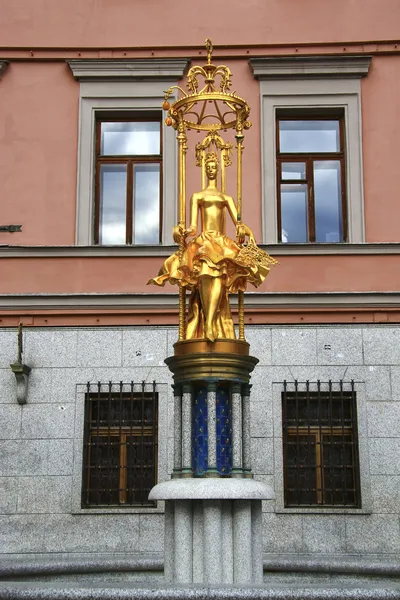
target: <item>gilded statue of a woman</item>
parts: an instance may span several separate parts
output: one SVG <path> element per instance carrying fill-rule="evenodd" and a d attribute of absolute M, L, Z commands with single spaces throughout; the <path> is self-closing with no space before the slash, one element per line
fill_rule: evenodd
<path fill-rule="evenodd" d="M 248 282 L 258 287 L 268 274 L 270 264 L 274 262 L 267 254 L 257 247 L 251 229 L 237 220 L 237 211 L 234 199 L 217 188 L 218 158 L 215 153 L 208 153 L 205 159 L 205 169 L 209 184 L 203 190 L 192 195 L 190 203 L 190 227 L 185 230 L 178 226 L 174 228 L 174 239 L 178 244 L 183 236 L 185 240 L 185 248 L 180 257 L 179 251 L 166 260 L 157 277 L 148 282 L 163 286 L 167 282 L 174 284 L 179 283 L 190 290 L 189 311 L 186 329 L 186 339 L 206 339 L 212 342 L 220 338 L 235 339 L 235 332 L 227 293 L 236 293 L 240 290 L 245 291 Z M 237 242 L 226 236 L 226 215 L 227 211 L 236 228 Z M 198 219 L 200 213 L 201 233 L 188 242 L 186 238 L 196 235 L 198 228 Z M 249 246 L 242 246 L 247 237 Z"/>

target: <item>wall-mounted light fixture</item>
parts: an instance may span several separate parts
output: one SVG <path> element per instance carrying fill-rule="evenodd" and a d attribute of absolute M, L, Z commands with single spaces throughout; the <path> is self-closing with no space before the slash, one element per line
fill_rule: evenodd
<path fill-rule="evenodd" d="M 26 404 L 27 400 L 28 386 L 29 375 L 32 368 L 22 362 L 23 346 L 23 324 L 21 321 L 18 326 L 18 354 L 16 362 L 9 364 L 16 378 L 17 388 L 17 400 L 20 405 Z"/>

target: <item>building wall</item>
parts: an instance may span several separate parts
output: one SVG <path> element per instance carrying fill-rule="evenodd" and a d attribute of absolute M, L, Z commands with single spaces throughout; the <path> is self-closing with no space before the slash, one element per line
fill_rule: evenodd
<path fill-rule="evenodd" d="M 0 108 L 2 115 L 0 123 L 0 163 L 1 187 L 4 197 L 1 221 L 22 224 L 22 232 L 14 235 L 0 231 L 0 244 L 23 245 L 71 245 L 75 244 L 76 186 L 78 151 L 79 83 L 75 81 L 65 61 L 72 55 L 66 51 L 56 62 L 22 61 L 11 61 L 0 82 Z M 396 167 L 399 155 L 397 140 L 400 135 L 400 125 L 396 116 L 399 110 L 400 84 L 400 59 L 393 54 L 373 57 L 369 74 L 361 82 L 364 195 L 366 242 L 398 242 L 398 233 L 395 225 L 400 217 L 400 207 L 396 201 L 397 193 Z M 261 167 L 261 132 L 259 84 L 254 78 L 246 56 L 228 61 L 225 54 L 222 59 L 232 70 L 234 88 L 250 103 L 252 127 L 246 133 L 245 150 L 243 156 L 243 217 L 254 230 L 257 239 L 261 241 Z M 194 145 L 198 140 L 192 132 L 189 138 L 187 195 L 199 189 L 201 180 L 199 170 L 194 167 Z M 171 56 L 186 57 L 201 64 L 203 57 L 196 56 L 193 51 L 180 50 L 171 52 Z M 15 291 L 34 291 L 28 277 L 23 283 L 14 282 Z M 235 175 L 233 167 L 228 177 L 228 191 L 235 196 Z M 98 288 L 98 283 L 88 278 L 94 290 Z M 159 82 L 161 96 L 164 83 Z"/>
<path fill-rule="evenodd" d="M 271 553 L 373 554 L 383 558 L 400 551 L 399 515 L 400 511 L 400 393 L 400 328 L 396 326 L 259 326 L 246 328 L 252 352 L 260 361 L 252 377 L 251 415 L 252 461 L 255 477 L 273 486 L 278 500 L 263 503 L 264 552 Z M 159 396 L 159 481 L 168 478 L 172 468 L 173 402 L 170 373 L 162 361 L 171 354 L 176 337 L 176 327 L 76 328 L 27 328 L 24 332 L 24 361 L 32 367 L 29 383 L 28 404 L 17 405 L 14 375 L 8 365 L 16 360 L 16 330 L 0 329 L 0 411 L 2 426 L 0 433 L 0 548 L 3 553 L 86 552 L 90 553 L 119 552 L 149 553 L 162 552 L 163 524 L 162 506 L 152 509 L 81 510 L 80 505 L 80 460 L 83 434 L 83 401 L 86 382 L 157 381 Z M 282 508 L 280 392 L 284 380 L 356 380 L 363 506 L 361 510 L 330 510 L 325 515 L 309 509 L 289 511 Z"/>
<path fill-rule="evenodd" d="M 51 0 L 45 0 L 37 7 L 28 0 L 19 0 L 3 7 L 4 45 L 10 47 L 35 47 L 57 49 L 63 46 L 71 48 L 85 46 L 94 50 L 107 47 L 125 48 L 153 46 L 154 52 L 163 47 L 187 46 L 193 44 L 202 45 L 206 37 L 220 37 L 220 44 L 303 44 L 312 42 L 331 43 L 343 40 L 368 44 L 372 40 L 386 40 L 397 39 L 398 33 L 397 25 L 398 7 L 396 0 L 384 0 L 381 7 L 373 0 L 363 0 L 326 2 L 322 11 L 318 0 L 305 0 L 295 4 L 290 0 L 252 0 L 250 5 L 236 2 L 228 8 L 222 1 L 205 0 L 201 5 L 183 7 L 179 0 L 172 0 L 167 5 L 161 0 L 152 0 L 151 11 L 146 0 L 141 0 L 134 5 L 128 0 L 118 0 L 117 4 L 104 0 L 88 0 L 84 2 L 61 0 L 55 5 Z"/>

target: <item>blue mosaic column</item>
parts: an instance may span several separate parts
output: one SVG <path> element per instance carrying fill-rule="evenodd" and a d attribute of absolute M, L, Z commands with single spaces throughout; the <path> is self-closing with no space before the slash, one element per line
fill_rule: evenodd
<path fill-rule="evenodd" d="M 207 398 L 207 387 L 205 383 L 196 385 L 193 392 L 193 430 L 192 453 L 192 465 L 195 476 L 203 476 L 206 474 L 208 465 L 208 431 Z"/>
<path fill-rule="evenodd" d="M 192 453 L 192 465 L 195 476 L 230 476 L 232 471 L 232 406 L 230 386 L 223 382 L 218 383 L 210 381 L 196 385 L 193 394 L 193 430 Z"/>
<path fill-rule="evenodd" d="M 232 407 L 230 390 L 228 386 L 221 386 L 217 388 L 216 401 L 216 410 L 217 426 L 216 430 L 217 440 L 217 471 L 222 476 L 230 476 L 232 469 Z"/>

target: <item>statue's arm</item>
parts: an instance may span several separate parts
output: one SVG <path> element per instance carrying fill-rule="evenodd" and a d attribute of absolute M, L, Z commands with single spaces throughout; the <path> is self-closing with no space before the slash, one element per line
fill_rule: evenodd
<path fill-rule="evenodd" d="M 199 193 L 195 193 L 191 196 L 190 205 L 190 227 L 185 231 L 186 235 L 194 235 L 197 231 L 198 224 L 199 202 Z"/>
<path fill-rule="evenodd" d="M 237 217 L 237 209 L 234 201 L 232 197 L 226 195 L 226 200 L 228 211 L 236 227 L 236 232 L 239 243 L 243 243 L 245 239 L 245 236 L 248 236 L 251 242 L 255 243 L 255 240 L 253 232 L 249 227 L 242 222 L 238 222 Z"/>
<path fill-rule="evenodd" d="M 234 201 L 232 197 L 227 195 L 225 197 L 226 203 L 228 210 L 229 213 L 235 226 L 237 225 L 237 209 Z"/>

